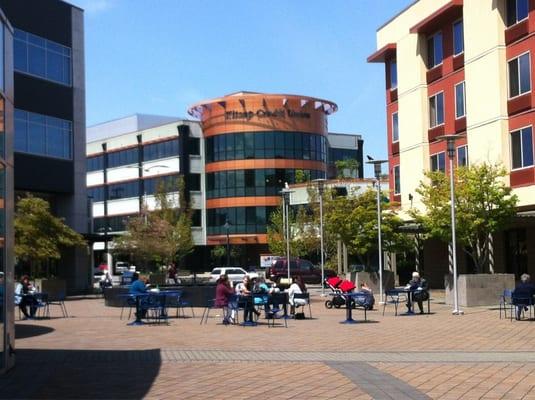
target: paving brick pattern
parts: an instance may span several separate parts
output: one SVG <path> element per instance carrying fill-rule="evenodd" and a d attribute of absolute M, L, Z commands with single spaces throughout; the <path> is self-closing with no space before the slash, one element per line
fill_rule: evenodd
<path fill-rule="evenodd" d="M 281 324 L 270 329 L 262 319 L 257 327 L 223 326 L 214 311 L 206 325 L 199 325 L 199 318 L 172 318 L 168 325 L 126 326 L 127 320 L 119 320 L 121 309 L 105 307 L 102 299 L 69 300 L 67 304 L 71 318 L 61 318 L 59 309 L 51 310 L 53 319 L 17 322 L 17 348 L 18 366 L 6 376 L 0 378 L 0 398 L 116 398 L 201 399 L 282 398 L 286 399 L 371 398 L 419 398 L 463 399 L 498 398 L 535 399 L 535 322 L 500 320 L 497 309 L 477 308 L 465 310 L 465 316 L 451 316 L 451 308 L 436 302 L 432 303 L 432 314 L 409 317 L 394 317 L 393 307 L 388 307 L 384 317 L 377 311 L 368 313 L 369 322 L 352 325 L 339 324 L 345 317 L 345 310 L 326 310 L 319 296 L 313 296 L 313 319 L 288 321 L 288 329 Z M 360 320 L 364 315 L 358 310 L 353 316 Z M 203 311 L 196 309 L 196 316 Z"/>

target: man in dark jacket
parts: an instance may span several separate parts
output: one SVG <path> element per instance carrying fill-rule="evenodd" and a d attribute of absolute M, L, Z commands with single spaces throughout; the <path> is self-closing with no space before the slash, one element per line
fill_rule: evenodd
<path fill-rule="evenodd" d="M 426 301 L 429 297 L 428 289 L 428 285 L 426 280 L 420 277 L 419 273 L 415 271 L 412 274 L 412 278 L 405 288 L 410 290 L 410 294 L 408 295 L 412 297 L 412 302 L 409 300 L 407 303 L 408 312 L 413 314 L 414 310 L 410 308 L 415 301 L 418 305 L 420 311 L 420 315 L 424 313 L 423 308 L 423 301 Z"/>
<path fill-rule="evenodd" d="M 521 282 L 518 284 L 513 292 L 513 304 L 517 306 L 516 315 L 516 319 L 520 321 L 521 314 L 523 309 L 533 305 L 533 297 L 535 294 L 535 286 L 530 281 L 530 276 L 527 274 L 522 274 L 521 278 Z"/>

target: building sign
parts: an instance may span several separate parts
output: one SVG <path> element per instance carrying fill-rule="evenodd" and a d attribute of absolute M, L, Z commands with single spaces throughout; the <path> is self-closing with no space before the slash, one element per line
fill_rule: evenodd
<path fill-rule="evenodd" d="M 229 111 L 225 112 L 225 120 L 239 120 L 244 119 L 248 121 L 254 117 L 259 118 L 297 118 L 310 119 L 311 115 L 307 112 L 297 111 L 289 109 L 279 108 L 280 109 L 271 110 L 259 109 L 255 111 Z"/>

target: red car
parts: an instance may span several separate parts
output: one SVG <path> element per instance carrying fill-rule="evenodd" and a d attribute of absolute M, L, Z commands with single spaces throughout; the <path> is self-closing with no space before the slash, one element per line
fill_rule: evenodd
<path fill-rule="evenodd" d="M 321 283 L 321 268 L 314 266 L 310 261 L 298 258 L 296 259 L 291 259 L 290 266 L 290 277 L 301 276 L 305 283 L 316 284 Z M 266 277 L 275 282 L 279 283 L 281 278 L 287 278 L 288 274 L 286 257 L 281 257 L 273 261 L 272 265 L 266 269 Z M 326 268 L 324 271 L 325 279 L 336 275 L 335 271 Z"/>

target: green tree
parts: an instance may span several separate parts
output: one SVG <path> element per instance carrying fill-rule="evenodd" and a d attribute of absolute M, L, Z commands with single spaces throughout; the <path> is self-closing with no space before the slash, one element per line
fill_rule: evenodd
<path fill-rule="evenodd" d="M 20 260 L 29 264 L 33 273 L 49 260 L 59 260 L 61 257 L 61 250 L 70 247 L 80 247 L 88 245 L 83 237 L 65 224 L 62 218 L 55 217 L 50 211 L 50 205 L 46 200 L 29 195 L 19 200 L 16 206 L 14 222 L 15 234 L 15 256 Z"/>
<path fill-rule="evenodd" d="M 292 257 L 304 257 L 316 253 L 319 248 L 319 233 L 315 213 L 306 207 L 291 207 L 289 212 L 290 234 L 290 253 Z M 286 255 L 286 242 L 283 224 L 283 212 L 280 205 L 271 215 L 267 230 L 269 248 L 272 253 L 278 255 Z"/>
<path fill-rule="evenodd" d="M 169 182 L 162 181 L 158 186 L 156 196 L 156 209 L 151 213 L 144 207 L 139 215 L 129 219 L 126 233 L 114 239 L 114 251 L 132 254 L 137 259 L 141 260 L 146 269 L 151 262 L 165 264 L 172 262 L 176 262 L 180 265 L 181 260 L 193 251 L 194 246 L 191 228 L 191 211 L 185 197 L 185 187 L 183 176 Z"/>
<path fill-rule="evenodd" d="M 223 259 L 226 255 L 226 247 L 219 245 L 211 249 L 211 255 L 212 261 L 216 264 L 221 264 Z"/>
<path fill-rule="evenodd" d="M 357 172 L 359 167 L 359 163 L 356 159 L 352 159 L 348 158 L 348 159 L 339 160 L 335 161 L 335 164 L 337 172 L 337 176 L 339 179 L 355 177 L 357 176 Z"/>
<path fill-rule="evenodd" d="M 507 171 L 501 166 L 484 163 L 456 169 L 455 177 L 456 237 L 466 253 L 470 256 L 474 263 L 476 272 L 482 272 L 488 262 L 489 235 L 501 230 L 509 223 L 516 212 L 517 196 L 511 193 L 511 188 L 506 186 L 503 178 L 507 176 Z M 421 182 L 417 192 L 422 196 L 422 202 L 426 208 L 425 215 L 413 209 L 412 215 L 426 228 L 430 235 L 446 242 L 451 241 L 450 188 L 449 178 L 441 171 L 426 172 L 427 182 Z"/>
<path fill-rule="evenodd" d="M 369 265 L 370 261 L 369 257 L 372 251 L 377 251 L 377 215 L 376 192 L 371 189 L 359 193 L 355 191 L 345 196 L 335 196 L 332 191 L 327 191 L 324 200 L 324 227 L 328 244 L 327 248 L 334 249 L 336 240 L 341 240 L 348 248 L 348 253 L 355 256 L 362 262 Z M 399 230 L 403 222 L 397 215 L 389 203 L 383 202 L 381 223 L 383 246 L 384 251 L 398 252 L 406 250 L 409 246 L 408 239 Z"/>

